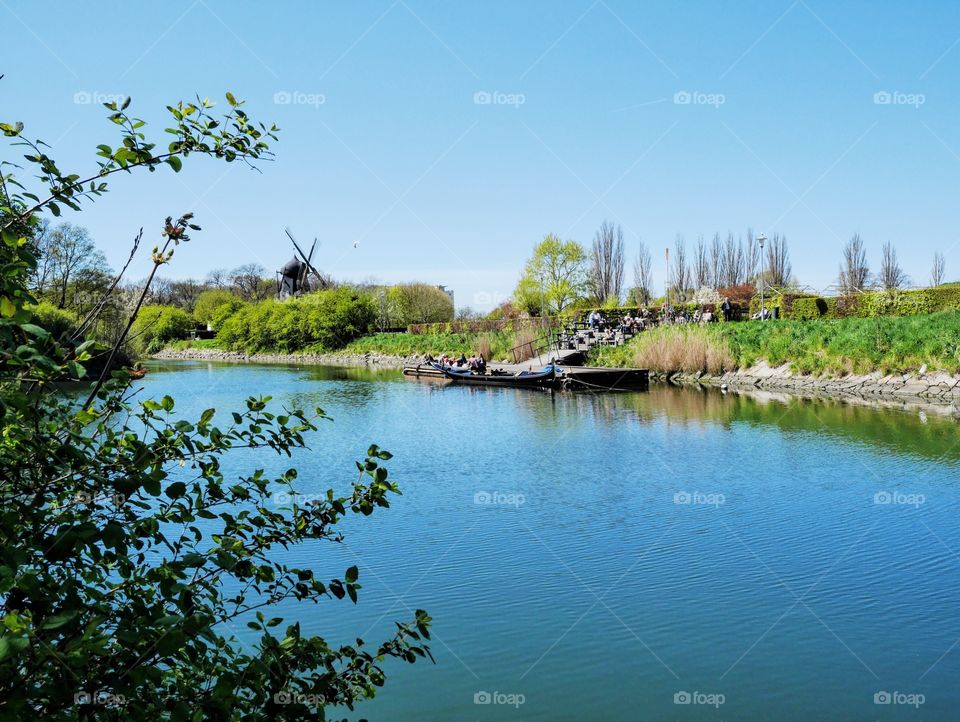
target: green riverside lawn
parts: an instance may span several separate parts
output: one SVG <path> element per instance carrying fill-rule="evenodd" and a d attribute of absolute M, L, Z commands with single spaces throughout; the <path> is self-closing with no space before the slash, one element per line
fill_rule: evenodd
<path fill-rule="evenodd" d="M 950 311 L 928 315 L 803 321 L 799 320 L 756 321 L 712 324 L 708 326 L 676 326 L 659 328 L 639 335 L 625 346 L 598 350 L 591 358 L 591 364 L 619 367 L 634 366 L 661 372 L 716 373 L 749 367 L 764 359 L 772 367 L 788 363 L 794 371 L 813 375 L 880 372 L 885 373 L 913 373 L 925 364 L 930 371 L 960 372 L 960 312 Z"/>

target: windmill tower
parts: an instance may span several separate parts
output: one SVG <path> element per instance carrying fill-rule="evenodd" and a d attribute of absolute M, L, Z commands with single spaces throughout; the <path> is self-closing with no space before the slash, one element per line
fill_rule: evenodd
<path fill-rule="evenodd" d="M 329 287 L 330 283 L 312 264 L 312 259 L 317 243 L 316 237 L 310 248 L 309 254 L 305 254 L 289 229 L 285 229 L 285 233 L 293 244 L 295 252 L 293 256 L 277 273 L 278 297 L 282 300 L 291 296 L 295 297 L 311 290 L 322 289 Z"/>

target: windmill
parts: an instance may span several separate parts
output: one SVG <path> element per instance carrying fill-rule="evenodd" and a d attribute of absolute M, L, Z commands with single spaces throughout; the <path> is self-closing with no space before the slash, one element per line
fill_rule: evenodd
<path fill-rule="evenodd" d="M 299 295 L 302 291 L 311 289 L 311 276 L 316 279 L 317 288 L 321 289 L 329 287 L 329 282 L 311 263 L 318 239 L 314 238 L 309 254 L 305 254 L 289 229 L 284 230 L 294 247 L 296 254 L 277 272 L 278 294 L 281 299 L 293 295 Z"/>

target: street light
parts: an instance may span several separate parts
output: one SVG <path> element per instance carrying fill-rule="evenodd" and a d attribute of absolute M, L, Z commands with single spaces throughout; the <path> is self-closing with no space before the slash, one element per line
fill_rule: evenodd
<path fill-rule="evenodd" d="M 761 321 L 765 320 L 764 311 L 764 253 L 763 255 L 764 244 L 767 239 L 765 235 L 762 232 L 757 238 L 760 250 L 760 261 L 761 271 L 759 280 L 760 288 L 760 319 Z"/>

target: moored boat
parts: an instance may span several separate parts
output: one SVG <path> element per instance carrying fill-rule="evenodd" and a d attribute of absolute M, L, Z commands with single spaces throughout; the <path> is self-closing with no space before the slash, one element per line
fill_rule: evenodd
<path fill-rule="evenodd" d="M 488 373 L 480 373 L 469 370 L 458 370 L 437 364 L 430 364 L 446 378 L 456 383 L 509 387 L 536 388 L 553 388 L 558 380 L 557 368 L 551 363 L 539 371 L 522 371 L 514 374 L 503 372 L 492 371 Z"/>

